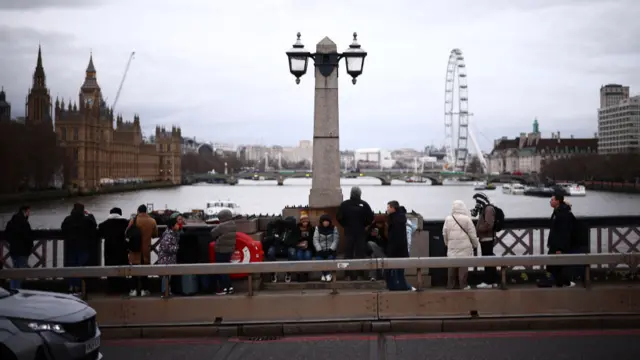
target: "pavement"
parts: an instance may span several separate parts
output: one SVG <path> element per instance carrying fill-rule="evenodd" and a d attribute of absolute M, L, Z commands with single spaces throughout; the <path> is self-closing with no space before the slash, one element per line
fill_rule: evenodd
<path fill-rule="evenodd" d="M 448 360 L 524 360 L 576 360 L 599 360 L 604 359 L 637 360 L 640 353 L 640 330 L 585 330 L 575 331 L 457 333 L 407 334 L 377 334 L 298 336 L 277 338 L 181 339 L 157 339 L 103 340 L 101 351 L 106 359 L 203 360 L 259 360 L 279 359 L 296 360 L 357 360 L 361 359 L 380 360 L 409 359 Z"/>

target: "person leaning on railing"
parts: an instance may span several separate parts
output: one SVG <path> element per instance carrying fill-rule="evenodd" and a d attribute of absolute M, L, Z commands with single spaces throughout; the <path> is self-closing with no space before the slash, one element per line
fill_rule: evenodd
<path fill-rule="evenodd" d="M 495 226 L 496 216 L 496 207 L 490 203 L 489 197 L 482 193 L 476 193 L 473 197 L 476 202 L 476 207 L 471 211 L 471 215 L 478 214 L 478 219 L 476 227 L 476 232 L 479 239 L 481 256 L 495 256 L 494 249 L 496 238 Z M 494 288 L 498 288 L 498 276 L 496 267 L 484 267 L 484 280 L 476 287 L 481 289 Z"/>
<path fill-rule="evenodd" d="M 474 255 L 474 251 L 479 245 L 479 240 L 469 211 L 464 202 L 460 200 L 453 201 L 451 214 L 445 218 L 444 224 L 442 232 L 445 245 L 447 248 L 447 257 L 470 257 Z M 452 289 L 457 288 L 467 290 L 471 288 L 467 283 L 468 271 L 468 267 L 461 267 L 457 268 L 448 268 L 448 277 L 447 288 Z"/>
<path fill-rule="evenodd" d="M 571 253 L 572 247 L 572 230 L 575 218 L 571 211 L 571 207 L 564 202 L 564 195 L 560 193 L 555 193 L 550 200 L 550 206 L 554 209 L 551 218 L 551 222 L 547 242 L 548 254 L 566 254 Z M 547 266 L 547 270 L 551 275 L 551 282 L 558 287 L 574 287 L 575 283 L 569 279 L 568 270 L 572 268 L 561 265 Z M 540 286 L 549 286 L 548 285 L 542 282 Z"/>
<path fill-rule="evenodd" d="M 157 263 L 160 265 L 173 265 L 177 263 L 177 256 L 179 245 L 179 237 L 178 232 L 180 229 L 178 222 L 176 218 L 169 218 L 165 223 L 167 228 L 163 233 L 158 241 L 159 242 L 158 251 L 158 259 Z M 163 276 L 161 280 L 161 286 L 162 296 L 170 296 L 171 294 L 170 282 L 171 276 Z"/>
<path fill-rule="evenodd" d="M 30 214 L 30 206 L 21 206 L 18 212 L 12 216 L 11 220 L 6 224 L 5 232 L 9 246 L 9 255 L 12 261 L 13 268 L 29 268 L 28 260 L 33 250 L 34 244 L 34 236 L 28 219 Z M 21 286 L 21 280 L 18 279 L 10 281 L 10 289 L 19 289 Z"/>
<path fill-rule="evenodd" d="M 215 241 L 215 263 L 230 263 L 233 252 L 234 253 L 236 245 L 236 235 L 237 227 L 230 210 L 224 209 L 219 212 L 217 216 L 220 222 L 220 224 L 213 229 L 211 233 L 212 240 Z M 212 283 L 216 288 L 216 294 L 221 295 L 234 294 L 234 289 L 229 274 L 214 274 Z"/>

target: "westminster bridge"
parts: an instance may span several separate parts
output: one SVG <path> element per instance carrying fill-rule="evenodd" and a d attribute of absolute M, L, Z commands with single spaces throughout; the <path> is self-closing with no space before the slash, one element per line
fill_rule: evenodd
<path fill-rule="evenodd" d="M 536 183 L 536 179 L 530 176 L 505 174 L 499 175 L 490 175 L 478 173 L 450 172 L 438 170 L 432 170 L 421 172 L 394 170 L 389 171 L 371 170 L 364 170 L 357 172 L 344 172 L 340 175 L 344 178 L 350 178 L 367 177 L 379 179 L 381 181 L 381 185 L 388 186 L 395 180 L 422 179 L 430 181 L 431 185 L 442 185 L 446 179 L 454 179 L 470 181 L 482 181 L 490 183 L 502 183 L 517 182 L 525 184 Z M 274 171 L 221 174 L 206 173 L 202 174 L 189 174 L 184 176 L 185 183 L 189 184 L 205 182 L 208 183 L 224 183 L 230 185 L 236 185 L 240 179 L 249 180 L 275 180 L 279 186 L 284 185 L 286 179 L 295 178 L 312 178 L 312 172 L 307 170 L 289 170 L 285 171 Z"/>

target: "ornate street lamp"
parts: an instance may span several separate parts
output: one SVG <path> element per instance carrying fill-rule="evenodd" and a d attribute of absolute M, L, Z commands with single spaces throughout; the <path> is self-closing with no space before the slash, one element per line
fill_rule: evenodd
<path fill-rule="evenodd" d="M 364 60 L 367 54 L 361 47 L 357 40 L 357 33 L 353 32 L 353 41 L 349 48 L 342 53 L 324 54 L 311 53 L 305 49 L 301 41 L 301 35 L 298 31 L 297 36 L 297 40 L 292 49 L 286 52 L 289 62 L 290 73 L 296 77 L 296 84 L 300 84 L 300 77 L 307 73 L 308 61 L 309 58 L 313 59 L 315 65 L 323 76 L 328 77 L 336 69 L 341 58 L 345 58 L 347 72 L 352 78 L 352 83 L 356 85 L 356 78 L 363 73 Z"/>

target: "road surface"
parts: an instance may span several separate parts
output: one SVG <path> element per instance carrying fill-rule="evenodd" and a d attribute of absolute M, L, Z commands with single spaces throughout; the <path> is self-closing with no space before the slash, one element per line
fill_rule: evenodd
<path fill-rule="evenodd" d="M 599 360 L 603 359 L 638 360 L 640 352 L 640 330 L 601 330 L 595 331 L 529 332 L 426 334 L 337 335 L 252 339 L 233 338 L 229 339 L 160 339 L 104 340 L 101 350 L 106 359 L 203 360 L 262 360 L 275 359 L 300 360 L 354 360 L 358 359 L 385 360 L 401 359 L 456 360 L 513 360 L 550 360 L 563 359 Z"/>

